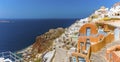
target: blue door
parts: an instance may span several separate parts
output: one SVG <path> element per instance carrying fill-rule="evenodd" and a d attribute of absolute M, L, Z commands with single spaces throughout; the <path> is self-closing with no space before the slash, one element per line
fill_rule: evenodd
<path fill-rule="evenodd" d="M 88 28 L 86 30 L 86 36 L 90 36 L 91 30 L 92 29 Z"/>

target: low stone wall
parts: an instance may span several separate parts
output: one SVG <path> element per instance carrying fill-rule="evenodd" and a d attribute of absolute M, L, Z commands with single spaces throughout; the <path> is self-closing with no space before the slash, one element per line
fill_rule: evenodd
<path fill-rule="evenodd" d="M 112 33 L 110 33 L 99 42 L 97 44 L 91 45 L 90 50 L 91 48 L 91 52 L 95 52 L 93 53 L 100 51 L 106 44 L 111 43 L 114 39 L 114 34 Z"/>

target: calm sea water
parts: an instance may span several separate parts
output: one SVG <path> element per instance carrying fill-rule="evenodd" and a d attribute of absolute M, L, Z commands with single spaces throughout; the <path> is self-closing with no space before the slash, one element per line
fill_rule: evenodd
<path fill-rule="evenodd" d="M 69 27 L 71 24 L 75 22 L 75 19 L 9 19 L 11 20 L 7 19 L 9 20 L 0 20 L 3 22 L 0 22 L 0 52 L 6 51 L 10 51 L 14 52 L 22 49 L 34 43 L 35 41 L 36 36 L 40 35 L 46 32 L 50 29 L 53 28 L 62 27 L 66 28 L 64 27 Z M 8 21 L 10 22 L 7 22 Z"/>

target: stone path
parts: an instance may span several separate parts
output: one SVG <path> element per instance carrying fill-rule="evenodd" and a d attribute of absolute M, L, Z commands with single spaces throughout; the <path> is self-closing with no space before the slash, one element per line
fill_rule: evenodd
<path fill-rule="evenodd" d="M 65 52 L 67 51 L 61 48 L 58 48 L 57 46 L 55 55 L 54 60 L 53 62 L 66 62 L 67 61 L 66 56 L 67 53 Z"/>
<path fill-rule="evenodd" d="M 112 41 L 114 42 L 107 44 L 104 48 L 100 49 L 102 50 L 96 53 L 92 53 L 91 55 L 91 59 L 93 59 L 92 62 L 107 62 L 106 57 L 105 59 L 105 55 L 107 48 L 112 47 L 110 46 L 120 45 L 120 40 L 118 41 Z"/>

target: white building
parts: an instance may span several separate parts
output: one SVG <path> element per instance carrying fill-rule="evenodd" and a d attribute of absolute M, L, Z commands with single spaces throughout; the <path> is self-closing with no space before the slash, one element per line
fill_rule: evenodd
<path fill-rule="evenodd" d="M 110 9 L 108 14 L 110 18 L 120 18 L 120 3 L 117 3 Z"/>
<path fill-rule="evenodd" d="M 95 14 L 99 16 L 99 18 L 105 18 L 103 17 L 107 16 L 108 12 L 108 8 L 105 8 L 103 5 L 101 8 L 96 11 L 95 10 Z"/>

